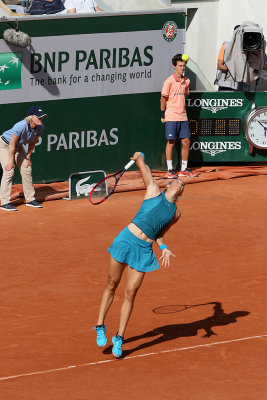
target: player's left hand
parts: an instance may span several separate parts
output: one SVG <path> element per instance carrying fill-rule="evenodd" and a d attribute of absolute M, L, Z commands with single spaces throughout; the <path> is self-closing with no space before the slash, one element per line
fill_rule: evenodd
<path fill-rule="evenodd" d="M 162 266 L 165 268 L 168 267 L 170 267 L 170 257 L 172 257 L 176 258 L 176 257 L 169 249 L 165 248 L 162 253 L 161 258 L 160 256 L 159 260 L 162 260 L 161 265 Z"/>
<path fill-rule="evenodd" d="M 132 155 L 131 160 L 137 161 L 137 160 L 142 153 L 140 152 L 135 152 L 133 156 Z"/>
<path fill-rule="evenodd" d="M 28 166 L 32 166 L 32 164 L 31 160 L 25 159 L 26 165 L 26 169 Z"/>

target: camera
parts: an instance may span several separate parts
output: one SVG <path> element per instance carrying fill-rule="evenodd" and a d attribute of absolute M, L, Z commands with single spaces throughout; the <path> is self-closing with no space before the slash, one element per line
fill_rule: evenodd
<path fill-rule="evenodd" d="M 258 79 L 261 70 L 262 70 L 265 63 L 265 43 L 263 29 L 256 23 L 250 21 L 246 21 L 235 27 L 231 41 L 225 46 L 224 59 L 224 63 L 227 67 L 227 72 L 228 76 L 224 79 L 237 83 L 243 83 L 250 85 Z"/>
<path fill-rule="evenodd" d="M 246 51 L 258 51 L 264 48 L 264 37 L 262 28 L 259 25 L 252 22 L 244 22 L 240 27 L 241 50 Z"/>

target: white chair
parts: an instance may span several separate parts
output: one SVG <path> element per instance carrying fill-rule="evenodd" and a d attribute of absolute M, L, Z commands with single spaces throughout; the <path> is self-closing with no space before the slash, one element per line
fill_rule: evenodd
<path fill-rule="evenodd" d="M 26 13 L 26 9 L 20 5 L 6 4 L 7 7 L 13 12 L 20 14 L 24 14 Z"/>

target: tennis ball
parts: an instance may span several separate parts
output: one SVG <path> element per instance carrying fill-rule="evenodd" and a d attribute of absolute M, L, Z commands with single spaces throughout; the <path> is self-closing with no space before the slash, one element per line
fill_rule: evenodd
<path fill-rule="evenodd" d="M 189 60 L 189 55 L 187 54 L 182 54 L 182 60 L 186 62 Z"/>

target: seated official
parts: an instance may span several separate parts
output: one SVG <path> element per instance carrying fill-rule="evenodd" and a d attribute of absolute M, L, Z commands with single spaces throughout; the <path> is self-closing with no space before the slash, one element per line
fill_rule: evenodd
<path fill-rule="evenodd" d="M 105 11 L 98 7 L 97 3 L 93 0 L 66 0 L 64 4 L 65 8 L 67 11 L 67 13 L 81 13 L 100 12 Z"/>
<path fill-rule="evenodd" d="M 32 4 L 29 11 L 30 15 L 36 15 L 51 14 L 55 14 L 63 11 L 65 8 L 61 0 L 33 0 Z"/>

